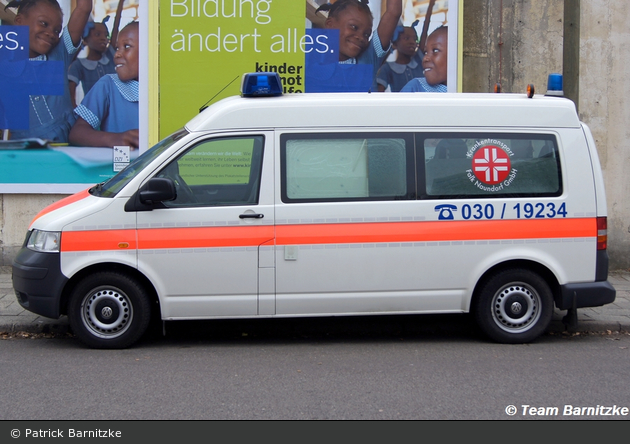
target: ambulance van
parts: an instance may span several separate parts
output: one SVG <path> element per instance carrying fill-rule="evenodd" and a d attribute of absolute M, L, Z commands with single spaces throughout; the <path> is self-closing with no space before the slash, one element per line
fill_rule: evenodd
<path fill-rule="evenodd" d="M 470 313 L 489 339 L 504 343 L 523 343 L 535 340 L 548 329 L 555 307 L 577 319 L 576 309 L 613 303 L 616 292 L 608 281 L 607 212 L 604 185 L 594 140 L 587 126 L 580 122 L 573 102 L 565 98 L 520 94 L 381 93 L 281 94 L 277 74 L 259 73 L 243 77 L 243 93 L 210 105 L 179 130 L 150 148 L 113 178 L 53 204 L 36 215 L 13 265 L 13 283 L 20 305 L 34 313 L 54 319 L 66 314 L 75 336 L 92 348 L 121 348 L 130 346 L 143 335 L 152 316 L 163 321 L 238 318 L 311 317 L 392 314 Z"/>

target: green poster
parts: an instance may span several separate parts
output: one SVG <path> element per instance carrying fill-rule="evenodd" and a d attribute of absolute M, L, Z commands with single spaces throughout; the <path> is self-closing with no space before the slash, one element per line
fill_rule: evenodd
<path fill-rule="evenodd" d="M 242 74 L 249 72 L 277 71 L 280 75 L 286 92 L 304 92 L 304 50 L 299 46 L 305 33 L 305 2 L 298 0 L 160 0 L 159 19 L 159 138 L 165 137 L 182 126 L 198 113 L 203 106 L 226 97 L 239 94 Z"/>

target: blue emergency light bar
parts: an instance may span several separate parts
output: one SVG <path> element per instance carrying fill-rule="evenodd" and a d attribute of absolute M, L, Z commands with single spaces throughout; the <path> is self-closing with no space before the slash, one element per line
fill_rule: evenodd
<path fill-rule="evenodd" d="M 549 74 L 548 79 L 547 91 L 545 95 L 550 96 L 564 96 L 563 87 L 563 78 L 562 74 L 555 73 Z"/>
<path fill-rule="evenodd" d="M 282 95 L 283 90 L 279 74 L 274 72 L 259 72 L 255 73 L 248 73 L 243 75 L 241 87 L 241 93 L 242 97 L 254 97 L 275 96 Z"/>

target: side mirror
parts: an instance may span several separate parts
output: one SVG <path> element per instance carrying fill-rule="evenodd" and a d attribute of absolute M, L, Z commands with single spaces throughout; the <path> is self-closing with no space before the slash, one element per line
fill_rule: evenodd
<path fill-rule="evenodd" d="M 139 193 L 139 199 L 141 203 L 151 205 L 155 203 L 174 200 L 177 196 L 176 188 L 172 179 L 167 178 L 153 177 L 145 185 L 140 188 Z"/>

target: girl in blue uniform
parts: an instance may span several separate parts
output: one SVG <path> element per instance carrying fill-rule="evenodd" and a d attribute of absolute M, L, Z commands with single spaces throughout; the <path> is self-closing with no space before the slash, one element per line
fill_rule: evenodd
<path fill-rule="evenodd" d="M 138 129 L 139 125 L 139 22 L 131 22 L 119 32 L 114 59 L 117 73 L 106 75 L 99 80 L 85 97 L 80 105 L 75 109 L 75 113 L 78 117 L 70 133 L 70 143 L 79 146 L 109 147 L 120 146 L 128 146 L 138 149 L 139 141 Z"/>
<path fill-rule="evenodd" d="M 377 75 L 378 91 L 383 92 L 389 87 L 391 92 L 398 92 L 410 81 L 415 78 L 420 78 L 424 77 L 424 69 L 422 65 L 422 60 L 427 39 L 428 30 L 430 23 L 435 2 L 435 0 L 429 0 L 427 11 L 424 18 L 424 22 L 420 38 L 418 44 L 418 36 L 416 30 L 419 20 L 414 21 L 411 26 L 407 27 L 400 26 L 395 29 L 392 46 L 396 51 L 396 57 L 395 61 L 384 63 Z M 417 48 L 421 48 L 420 52 Z"/>
<path fill-rule="evenodd" d="M 62 30 L 63 16 L 61 8 L 56 0 L 13 0 L 7 4 L 5 8 L 17 8 L 17 12 L 14 22 L 15 26 L 29 26 L 29 60 L 34 61 L 61 61 L 64 65 L 64 74 L 68 68 L 80 46 L 82 33 L 92 9 L 92 0 L 77 0 L 75 8 L 72 12 L 66 28 Z M 65 144 L 68 140 L 68 133 L 75 119 L 72 112 L 72 105 L 68 85 L 66 80 L 63 95 L 42 95 L 30 96 L 29 130 L 11 130 L 11 139 L 39 138 Z"/>
<path fill-rule="evenodd" d="M 339 29 L 339 64 L 364 65 L 371 65 L 366 85 L 352 85 L 352 79 L 344 79 L 341 71 L 331 74 L 328 80 L 331 84 L 332 90 L 336 90 L 334 83 L 348 83 L 348 90 L 364 89 L 365 91 L 372 90 L 377 91 L 376 74 L 387 55 L 394 32 L 402 13 L 402 0 L 386 0 L 386 9 L 379 22 L 376 32 L 372 34 L 373 17 L 367 0 L 338 0 L 332 4 L 328 3 L 319 7 L 316 12 L 327 11 L 328 15 L 324 25 L 326 29 Z"/>
<path fill-rule="evenodd" d="M 384 63 L 377 73 L 378 92 L 383 92 L 389 87 L 391 92 L 397 92 L 411 80 L 417 77 L 424 77 L 421 56 L 417 50 L 418 46 L 417 33 L 414 27 L 416 23 L 409 27 L 398 27 L 395 33 L 392 46 L 396 51 L 396 57 L 395 61 Z"/>
<path fill-rule="evenodd" d="M 114 44 L 110 44 L 110 39 L 109 32 L 106 24 L 111 16 L 106 16 L 104 20 L 100 23 L 88 22 L 84 29 L 83 38 L 84 45 L 88 48 L 88 52 L 87 57 L 77 58 L 70 66 L 68 72 L 69 87 L 73 105 L 76 108 L 76 89 L 80 83 L 84 96 L 100 78 L 106 74 L 111 74 L 115 73 L 114 57 L 114 47 L 117 40 L 118 32 L 124 1 L 120 0 L 117 9 L 112 29 L 111 40 Z"/>

